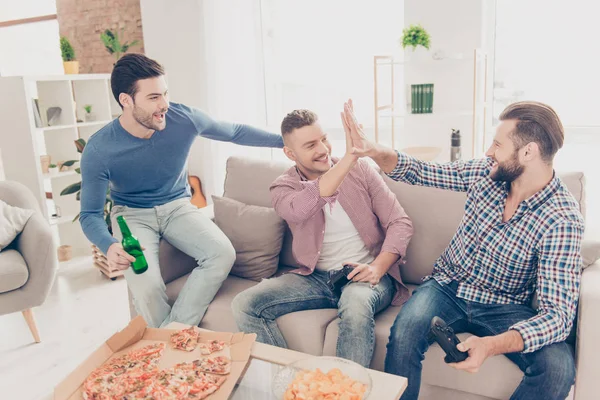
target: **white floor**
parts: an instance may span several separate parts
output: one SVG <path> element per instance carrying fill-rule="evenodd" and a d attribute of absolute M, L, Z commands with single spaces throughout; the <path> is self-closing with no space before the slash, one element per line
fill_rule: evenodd
<path fill-rule="evenodd" d="M 91 256 L 88 260 L 61 264 L 55 283 L 47 300 L 42 306 L 34 310 L 42 342 L 38 344 L 34 342 L 24 319 L 20 313 L 0 316 L 0 398 L 10 400 L 25 400 L 52 399 L 53 388 L 92 352 L 110 336 L 125 326 L 129 320 L 126 285 L 124 280 L 111 281 L 103 277 L 98 270 L 92 267 Z"/>
<path fill-rule="evenodd" d="M 104 277 L 93 267 L 90 258 L 68 263 L 61 263 L 55 283 L 46 302 L 34 311 L 42 342 L 35 344 L 24 319 L 20 313 L 0 316 L 0 399 L 5 400 L 52 400 L 54 386 L 61 381 L 110 336 L 129 323 L 128 302 L 125 279 L 110 281 Z M 461 393 L 449 394 L 441 388 L 427 386 L 423 388 L 420 398 L 426 400 L 442 399 L 449 400 L 482 400 L 483 398 Z"/>

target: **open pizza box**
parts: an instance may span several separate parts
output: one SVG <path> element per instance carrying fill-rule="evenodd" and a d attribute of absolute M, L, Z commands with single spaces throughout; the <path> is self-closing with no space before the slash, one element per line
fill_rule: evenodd
<path fill-rule="evenodd" d="M 54 400 L 79 400 L 83 399 L 81 388 L 86 378 L 97 368 L 110 359 L 126 353 L 132 349 L 159 342 L 165 342 L 166 346 L 159 363 L 159 369 L 167 368 L 182 362 L 189 362 L 204 357 L 198 347 L 192 352 L 173 349 L 170 344 L 170 335 L 177 330 L 148 328 L 146 321 L 139 315 L 134 319 L 121 331 L 115 334 L 105 342 L 56 387 L 54 391 Z M 223 385 L 214 393 L 206 399 L 211 400 L 227 400 L 245 370 L 249 359 L 252 347 L 256 339 L 256 334 L 210 332 L 199 330 L 199 341 L 216 340 L 224 341 L 228 346 L 223 350 L 210 355 L 231 357 L 231 371 Z"/>

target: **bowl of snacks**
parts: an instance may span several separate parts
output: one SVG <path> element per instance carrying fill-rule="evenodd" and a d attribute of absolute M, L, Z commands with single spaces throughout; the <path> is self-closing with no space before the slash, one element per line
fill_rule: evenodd
<path fill-rule="evenodd" d="M 281 368 L 275 375 L 273 381 L 273 391 L 277 399 L 289 400 L 304 399 L 361 400 L 368 398 L 372 385 L 371 377 L 366 369 L 357 363 L 337 357 L 313 357 L 300 360 Z"/>

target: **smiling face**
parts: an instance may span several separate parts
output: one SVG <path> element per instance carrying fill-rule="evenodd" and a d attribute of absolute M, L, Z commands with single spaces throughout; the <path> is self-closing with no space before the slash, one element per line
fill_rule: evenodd
<path fill-rule="evenodd" d="M 284 152 L 289 159 L 295 162 L 298 168 L 308 179 L 313 180 L 324 174 L 332 167 L 331 162 L 331 145 L 328 140 L 327 137 L 318 121 L 316 121 L 311 124 L 299 128 L 295 128 L 284 136 L 285 145 Z"/>
<path fill-rule="evenodd" d="M 158 77 L 143 79 L 136 82 L 137 89 L 133 97 L 122 92 L 120 100 L 124 107 L 124 112 L 131 113 L 136 122 L 148 129 L 159 131 L 164 130 L 166 126 L 166 115 L 169 105 L 169 98 L 167 84 L 163 75 Z"/>
<path fill-rule="evenodd" d="M 491 180 L 511 183 L 523 174 L 525 167 L 520 160 L 520 152 L 521 148 L 517 148 L 514 141 L 511 137 L 511 133 L 516 129 L 516 120 L 504 120 L 498 127 L 493 143 L 486 153 L 486 156 L 491 158 L 494 162 L 490 175 Z"/>

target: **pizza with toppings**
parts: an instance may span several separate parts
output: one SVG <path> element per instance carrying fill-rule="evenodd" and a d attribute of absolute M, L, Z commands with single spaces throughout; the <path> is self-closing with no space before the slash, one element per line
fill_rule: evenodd
<path fill-rule="evenodd" d="M 165 347 L 165 343 L 159 343 L 132 350 L 125 354 L 110 360 L 90 374 L 83 385 L 83 398 L 87 400 L 155 400 L 204 399 L 219 389 L 226 379 L 225 375 L 230 373 L 231 367 L 231 360 L 226 357 L 208 357 L 193 361 L 181 363 L 159 371 L 158 364 Z"/>
<path fill-rule="evenodd" d="M 231 360 L 227 357 L 220 356 L 218 357 L 209 357 L 203 358 L 199 360 L 195 360 L 193 363 L 203 370 L 205 372 L 213 374 L 222 375 L 229 374 L 231 369 Z"/>
<path fill-rule="evenodd" d="M 171 343 L 173 346 L 173 348 L 190 352 L 194 350 L 198 343 L 199 334 L 197 330 L 192 326 L 192 327 L 185 329 L 179 331 L 172 334 L 170 338 Z"/>
<path fill-rule="evenodd" d="M 126 354 L 115 358 L 93 371 L 83 383 L 83 398 L 87 400 L 101 400 L 117 398 L 133 390 L 138 390 L 150 384 L 148 381 L 152 379 L 158 372 L 158 363 L 165 348 L 165 343 L 158 343 L 131 350 Z"/>
<path fill-rule="evenodd" d="M 225 382 L 226 377 L 207 374 L 194 362 L 190 363 L 181 363 L 160 372 L 155 379 L 152 399 L 204 399 L 217 390 Z"/>
<path fill-rule="evenodd" d="M 200 342 L 199 345 L 200 350 L 203 355 L 209 355 L 215 352 L 222 351 L 225 347 L 225 342 L 216 340 L 211 340 L 213 341 Z"/>

